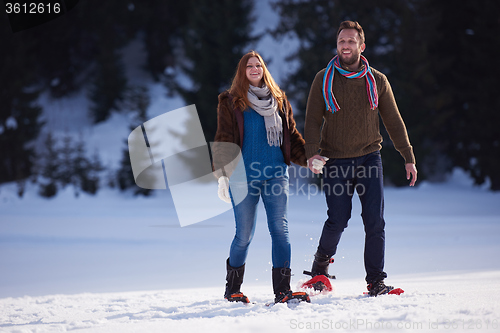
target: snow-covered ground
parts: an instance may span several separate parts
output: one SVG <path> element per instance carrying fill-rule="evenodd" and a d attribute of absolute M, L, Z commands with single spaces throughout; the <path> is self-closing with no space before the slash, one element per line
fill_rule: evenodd
<path fill-rule="evenodd" d="M 364 297 L 363 234 L 359 203 L 356 197 L 351 222 L 341 241 L 332 271 L 337 277 L 334 294 L 313 296 L 311 304 L 263 306 L 273 298 L 271 283 L 271 246 L 262 205 L 259 209 L 257 233 L 250 249 L 243 290 L 256 305 L 231 304 L 223 300 L 225 261 L 234 230 L 233 214 L 229 212 L 201 223 L 180 228 L 169 191 L 156 191 L 152 199 L 137 198 L 105 190 L 94 197 L 82 195 L 77 200 L 69 189 L 51 200 L 39 198 L 30 190 L 22 200 L 15 195 L 15 185 L 2 186 L 0 192 L 0 332 L 53 332 L 77 329 L 83 332 L 208 332 L 345 331 L 437 331 L 458 331 L 471 328 L 499 332 L 500 298 L 500 205 L 500 194 L 473 187 L 465 175 L 457 169 L 446 184 L 422 183 L 419 188 L 386 189 L 387 252 L 386 269 L 389 275 L 387 282 L 406 290 L 402 296 Z M 306 278 L 300 272 L 309 269 L 326 214 L 325 202 L 321 194 L 304 195 L 292 190 L 289 212 L 292 251 L 293 288 Z M 196 209 L 204 210 L 200 203 Z"/>
<path fill-rule="evenodd" d="M 498 295 L 499 272 L 488 272 L 398 279 L 408 290 L 406 295 L 369 298 L 358 295 L 357 282 L 348 280 L 337 283 L 338 294 L 313 298 L 312 303 L 287 306 L 282 304 L 269 308 L 262 304 L 270 299 L 263 287 L 250 287 L 245 290 L 257 304 L 232 304 L 220 299 L 220 288 L 206 288 L 96 294 L 58 295 L 39 297 L 28 297 L 2 300 L 0 305 L 4 319 L 0 331 L 5 332 L 60 332 L 74 330 L 78 332 L 250 332 L 320 332 L 325 331 L 380 332 L 403 331 L 434 332 L 474 331 L 499 332 L 498 316 L 499 310 L 498 302 L 491 299 Z"/>

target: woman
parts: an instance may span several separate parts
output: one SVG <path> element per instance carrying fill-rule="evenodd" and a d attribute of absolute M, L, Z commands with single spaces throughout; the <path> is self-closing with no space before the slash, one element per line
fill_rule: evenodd
<path fill-rule="evenodd" d="M 227 269 L 225 298 L 230 301 L 250 302 L 240 290 L 244 273 L 247 252 L 255 230 L 257 205 L 261 196 L 265 207 L 268 225 L 272 240 L 272 279 L 276 302 L 286 302 L 293 298 L 309 301 L 307 293 L 293 293 L 290 289 L 291 272 L 290 268 L 291 250 L 288 229 L 287 211 L 289 184 L 287 167 L 292 162 L 306 167 L 306 162 L 303 138 L 296 128 L 291 107 L 284 93 L 275 82 L 268 70 L 262 58 L 257 52 L 251 51 L 243 56 L 239 63 L 230 89 L 219 95 L 218 116 L 218 125 L 213 150 L 214 168 L 219 179 L 219 196 L 222 200 L 232 203 L 235 216 L 236 232 L 230 248 L 230 254 L 226 264 Z M 241 150 L 246 173 L 246 182 L 237 184 L 227 167 L 233 159 L 235 153 L 228 153 L 228 149 L 222 148 L 224 143 L 236 144 Z M 235 191 L 243 185 L 248 193 L 242 200 L 235 200 Z"/>

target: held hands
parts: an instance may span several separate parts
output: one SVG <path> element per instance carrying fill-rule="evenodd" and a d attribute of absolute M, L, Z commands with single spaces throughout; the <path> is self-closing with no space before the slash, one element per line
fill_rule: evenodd
<path fill-rule="evenodd" d="M 308 159 L 308 166 L 311 171 L 316 174 L 324 173 L 323 172 L 323 167 L 329 159 L 329 158 L 322 156 L 318 155 L 314 155 L 314 156 Z"/>
<path fill-rule="evenodd" d="M 221 176 L 218 180 L 218 195 L 221 200 L 227 203 L 231 203 L 231 201 L 229 193 L 229 178 L 225 176 Z"/>
<path fill-rule="evenodd" d="M 406 175 L 408 180 L 410 180 L 411 177 L 411 181 L 409 185 L 410 186 L 414 186 L 416 182 L 417 178 L 417 170 L 415 164 L 411 163 L 407 163 L 406 165 L 405 163 Z"/>
<path fill-rule="evenodd" d="M 308 160 L 308 166 L 311 171 L 316 174 L 320 174 L 324 171 L 322 169 L 326 162 L 330 158 L 319 156 L 321 155 L 315 155 Z M 414 186 L 417 180 L 417 170 L 415 164 L 411 163 L 407 163 L 405 166 L 407 178 L 409 180 L 411 179 L 409 186 Z"/>

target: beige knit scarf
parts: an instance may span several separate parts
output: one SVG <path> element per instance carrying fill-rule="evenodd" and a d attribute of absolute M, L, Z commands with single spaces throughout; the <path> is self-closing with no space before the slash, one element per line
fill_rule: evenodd
<path fill-rule="evenodd" d="M 280 146 L 283 139 L 283 126 L 281 118 L 278 111 L 278 103 L 266 85 L 262 87 L 256 87 L 250 84 L 248 92 L 248 97 L 251 107 L 260 115 L 264 118 L 268 142 L 270 146 Z"/>

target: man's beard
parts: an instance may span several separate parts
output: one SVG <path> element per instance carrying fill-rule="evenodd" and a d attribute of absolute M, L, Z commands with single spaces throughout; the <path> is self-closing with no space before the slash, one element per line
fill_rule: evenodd
<path fill-rule="evenodd" d="M 351 55 L 346 58 L 340 51 L 339 57 L 341 64 L 348 66 L 355 64 L 360 58 L 360 53 L 357 52 L 357 50 L 353 50 L 352 52 L 351 50 Z"/>

